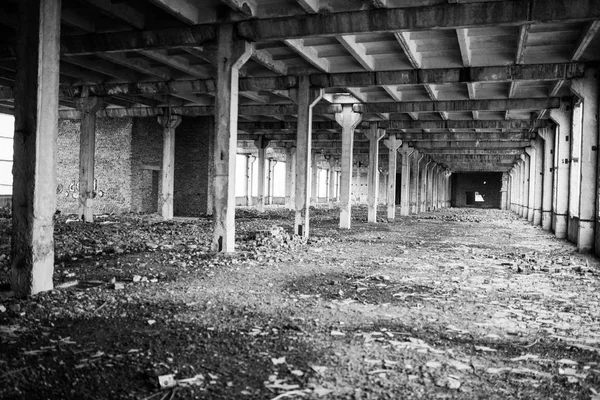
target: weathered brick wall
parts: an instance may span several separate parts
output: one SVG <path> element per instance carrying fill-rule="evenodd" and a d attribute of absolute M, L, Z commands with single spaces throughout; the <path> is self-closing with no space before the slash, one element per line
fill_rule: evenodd
<path fill-rule="evenodd" d="M 457 173 L 452 175 L 452 206 L 457 207 L 462 207 L 467 206 L 466 192 L 479 192 L 483 197 L 486 202 L 469 205 L 471 207 L 500 208 L 501 196 L 501 184 L 502 173 Z"/>
<path fill-rule="evenodd" d="M 95 213 L 117 213 L 130 211 L 132 194 L 131 185 L 131 142 L 132 120 L 128 118 L 111 119 L 107 118 L 98 118 L 96 122 L 96 160 L 95 171 L 97 196 L 94 203 Z M 60 120 L 57 142 L 57 191 L 58 195 L 57 208 L 65 213 L 72 213 L 77 211 L 78 201 L 79 164 L 80 122 L 72 120 Z"/>
<path fill-rule="evenodd" d="M 132 134 L 131 176 L 132 198 L 131 210 L 135 212 L 148 213 L 154 213 L 158 211 L 158 199 L 161 194 L 161 170 L 163 151 L 163 132 L 161 127 L 156 118 L 137 118 L 133 119 Z"/>
<path fill-rule="evenodd" d="M 175 146 L 174 207 L 174 215 L 179 216 L 196 216 L 212 214 L 212 168 L 211 163 L 213 148 L 212 143 L 213 139 L 214 123 L 214 117 L 184 117 L 176 131 Z"/>

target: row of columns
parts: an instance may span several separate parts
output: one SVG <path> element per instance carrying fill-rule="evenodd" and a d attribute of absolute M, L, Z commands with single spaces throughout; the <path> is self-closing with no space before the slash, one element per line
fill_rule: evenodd
<path fill-rule="evenodd" d="M 15 111 L 12 259 L 12 286 L 17 297 L 23 297 L 52 288 L 54 263 L 53 218 L 56 208 L 56 140 L 58 132 L 59 55 L 61 1 L 25 0 L 19 3 L 20 28 L 18 33 Z M 219 24 L 217 28 L 217 65 L 212 164 L 209 168 L 213 193 L 212 212 L 214 221 L 211 248 L 214 252 L 233 252 L 235 248 L 235 173 L 236 169 L 239 71 L 251 56 L 253 49 L 251 44 L 234 38 L 232 24 Z M 402 155 L 402 194 L 401 215 L 409 214 L 412 199 L 412 211 L 417 212 L 446 205 L 449 198 L 449 175 L 440 167 L 391 135 L 385 142 L 390 151 L 388 189 L 388 218 L 393 219 L 395 215 L 395 188 L 397 153 Z M 317 192 L 309 187 L 311 165 L 315 165 L 311 144 L 312 109 L 323 96 L 323 91 L 311 88 L 308 76 L 300 76 L 298 88 L 290 91 L 298 105 L 298 122 L 296 149 L 287 149 L 286 186 L 286 202 L 295 209 L 294 233 L 305 237 L 309 235 L 309 194 Z M 81 129 L 79 214 L 82 220 L 93 222 L 93 194 L 95 138 L 95 113 L 102 104 L 101 99 L 90 97 L 83 91 L 76 105 L 82 113 Z M 354 132 L 363 117 L 348 104 L 335 116 L 342 129 L 342 147 L 339 180 L 329 176 L 329 196 L 339 191 L 340 228 L 349 229 L 351 225 L 351 192 Z M 173 196 L 175 145 L 175 132 L 182 118 L 167 111 L 159 120 L 164 137 L 160 210 L 165 219 L 173 218 Z M 386 134 L 373 125 L 367 134 L 371 144 L 369 175 L 369 222 L 376 222 L 378 174 L 379 142 Z M 264 158 L 267 142 L 262 138 L 257 144 L 259 163 L 259 176 L 264 176 Z M 252 159 L 246 169 L 248 190 L 251 185 Z M 264 185 L 261 181 L 259 207 L 264 207 Z"/>
<path fill-rule="evenodd" d="M 574 102 L 563 101 L 560 108 L 551 110 L 550 117 L 556 124 L 554 128 L 541 129 L 537 136 L 508 173 L 507 201 L 505 207 L 536 225 L 541 226 L 544 230 L 553 231 L 557 238 L 567 239 L 576 244 L 579 251 L 600 253 L 599 205 L 600 197 L 598 193 L 600 186 L 598 182 L 600 175 L 598 159 L 599 119 L 599 93 L 598 72 L 594 69 L 587 69 L 585 78 L 573 80 L 571 87 L 574 97 Z"/>

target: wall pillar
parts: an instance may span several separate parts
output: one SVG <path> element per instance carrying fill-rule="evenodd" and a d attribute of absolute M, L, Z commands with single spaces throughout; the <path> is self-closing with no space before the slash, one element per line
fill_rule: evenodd
<path fill-rule="evenodd" d="M 526 153 L 522 155 L 523 160 L 522 179 L 522 207 L 520 217 L 527 219 L 528 214 L 530 205 L 529 201 L 530 193 L 530 171 L 531 157 Z"/>
<path fill-rule="evenodd" d="M 271 205 L 273 204 L 274 182 L 274 170 L 277 163 L 277 160 L 270 158 L 268 160 L 268 178 L 267 183 L 268 181 L 267 200 L 267 204 Z"/>
<path fill-rule="evenodd" d="M 598 71 L 594 69 L 587 69 L 583 79 L 573 79 L 571 88 L 582 100 L 583 113 L 581 158 L 580 159 L 581 175 L 579 209 L 579 226 L 577 242 L 579 252 L 589 252 L 594 251 L 595 241 L 595 231 L 597 216 L 596 205 L 597 201 L 598 159 L 598 120 L 599 108 L 598 98 L 599 94 L 598 81 Z"/>
<path fill-rule="evenodd" d="M 523 161 L 521 157 L 517 162 L 516 170 L 515 189 L 515 197 L 516 201 L 515 208 L 515 213 L 520 216 L 522 205 L 521 207 L 522 191 L 522 179 Z"/>
<path fill-rule="evenodd" d="M 216 87 L 218 88 L 215 99 L 215 112 L 214 169 L 214 195 L 213 210 L 214 228 L 211 249 L 215 252 L 233 252 L 235 248 L 235 167 L 237 148 L 238 99 L 238 86 L 239 70 L 250 57 L 252 52 L 251 45 L 245 42 L 234 41 L 233 24 L 222 24 L 217 26 L 217 66 Z"/>
<path fill-rule="evenodd" d="M 369 160 L 367 184 L 368 192 L 368 223 L 377 223 L 377 212 L 379 188 L 379 143 L 385 134 L 385 130 L 377 128 L 377 122 L 372 122 L 369 129 L 363 132 L 369 141 Z"/>
<path fill-rule="evenodd" d="M 294 234 L 307 238 L 309 235 L 309 222 L 310 218 L 309 207 L 309 176 L 311 165 L 312 115 L 312 110 L 314 106 L 322 98 L 323 92 L 321 89 L 316 95 L 311 92 L 309 76 L 300 76 L 297 94 L 298 114 L 296 162 L 295 197 L 295 215 Z"/>
<path fill-rule="evenodd" d="M 508 197 L 508 183 L 509 177 L 508 179 L 509 174 L 505 172 L 502 174 L 501 183 L 501 210 L 506 210 L 508 206 L 507 207 Z"/>
<path fill-rule="evenodd" d="M 543 170 L 542 209 L 542 229 L 547 230 L 551 230 L 552 226 L 552 215 L 553 211 L 552 207 L 553 191 L 554 152 L 554 134 L 552 134 L 548 128 L 544 128 L 539 131 L 539 133 L 543 140 Z"/>
<path fill-rule="evenodd" d="M 54 256 L 53 219 L 56 208 L 56 142 L 58 130 L 59 55 L 60 35 L 61 1 L 24 0 L 18 3 L 17 62 L 15 104 L 15 125 L 14 138 L 11 267 L 11 286 L 16 298 L 23 298 L 53 288 Z"/>
<path fill-rule="evenodd" d="M 342 105 L 342 112 L 336 114 L 336 120 L 342 127 L 342 154 L 341 165 L 342 169 L 341 173 L 340 196 L 340 220 L 339 227 L 343 229 L 350 229 L 351 225 L 351 187 L 353 164 L 353 152 L 354 130 L 356 126 L 361 122 L 362 115 L 353 111 L 351 103 Z"/>
<path fill-rule="evenodd" d="M 387 211 L 387 216 L 388 220 L 393 221 L 395 218 L 396 203 L 395 205 L 396 183 L 396 176 L 397 164 L 398 148 L 402 145 L 402 141 L 397 139 L 397 137 L 395 133 L 389 135 L 388 139 L 383 142 L 389 151 L 388 162 L 388 175 L 386 195 Z"/>
<path fill-rule="evenodd" d="M 555 237 L 562 239 L 567 238 L 568 228 L 569 185 L 570 165 L 570 151 L 571 129 L 571 113 L 570 106 L 563 102 L 560 109 L 552 109 L 550 112 L 550 117 L 557 125 L 557 138 L 555 145 L 557 154 L 556 175 L 556 183 L 554 193 L 556 197 L 555 219 L 554 223 L 555 227 Z"/>
<path fill-rule="evenodd" d="M 507 209 L 513 211 L 514 203 L 513 193 L 514 187 L 513 188 L 514 182 L 514 167 L 515 169 L 514 165 L 508 173 L 508 177 L 507 202 Z"/>
<path fill-rule="evenodd" d="M 434 171 L 438 164 L 432 161 L 428 166 L 427 177 L 427 192 L 426 211 L 432 211 L 434 206 L 433 197 L 434 193 L 433 188 Z"/>
<path fill-rule="evenodd" d="M 285 194 L 285 202 L 286 208 L 290 209 L 290 210 L 294 209 L 295 199 L 295 192 L 296 158 L 296 147 L 291 146 L 286 148 L 286 171 Z"/>
<path fill-rule="evenodd" d="M 80 219 L 85 222 L 93 222 L 93 200 L 95 196 L 94 189 L 94 182 L 95 176 L 94 172 L 95 164 L 95 147 L 96 125 L 96 113 L 101 107 L 103 103 L 101 98 L 93 97 L 81 97 L 76 100 L 76 108 L 82 112 L 82 116 L 80 128 L 79 174 L 79 183 L 78 214 Z"/>
<path fill-rule="evenodd" d="M 173 220 L 174 179 L 175 155 L 175 134 L 176 128 L 180 125 L 182 118 L 176 115 L 158 116 L 158 121 L 163 129 L 163 149 L 162 168 L 161 191 L 161 198 L 158 200 L 161 207 L 161 215 L 164 220 Z"/>

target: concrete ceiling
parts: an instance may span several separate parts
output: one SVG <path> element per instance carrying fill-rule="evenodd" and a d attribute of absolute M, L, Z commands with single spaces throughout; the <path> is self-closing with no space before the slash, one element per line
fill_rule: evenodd
<path fill-rule="evenodd" d="M 529 135 L 549 123 L 547 109 L 560 107 L 562 97 L 569 97 L 571 79 L 583 76 L 586 63 L 600 62 L 600 3 L 593 0 L 263 0 L 63 0 L 61 52 L 61 117 L 78 118 L 73 99 L 87 93 L 104 97 L 107 107 L 98 114 L 112 117 L 161 115 L 168 106 L 177 114 L 193 116 L 214 114 L 216 23 L 226 18 L 234 24 L 236 36 L 252 43 L 253 56 L 240 73 L 240 149 L 247 151 L 256 135 L 266 135 L 275 147 L 293 143 L 297 109 L 293 98 L 299 75 L 309 75 L 313 87 L 324 89 L 325 95 L 314 111 L 315 149 L 338 158 L 341 135 L 334 116 L 342 104 L 353 103 L 355 111 L 363 112 L 362 130 L 375 123 L 452 169 L 506 171 L 519 150 L 528 145 Z M 0 7 L 0 112 L 12 112 L 16 63 L 14 49 L 16 38 L 18 0 L 4 0 Z M 484 152 L 469 159 L 464 151 Z M 357 134 L 358 153 L 363 135 Z M 328 135 L 326 140 L 319 140 L 319 135 Z"/>

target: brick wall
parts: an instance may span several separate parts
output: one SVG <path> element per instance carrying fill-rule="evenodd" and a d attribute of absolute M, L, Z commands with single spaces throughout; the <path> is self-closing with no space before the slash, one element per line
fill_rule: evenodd
<path fill-rule="evenodd" d="M 174 214 L 178 216 L 196 216 L 212 214 L 212 162 L 214 121 L 214 117 L 184 117 L 176 131 L 175 148 L 175 167 L 174 186 L 175 190 L 174 201 Z"/>
<path fill-rule="evenodd" d="M 162 129 L 156 118 L 137 118 L 133 119 L 132 134 L 131 176 L 132 198 L 131 211 L 146 213 L 154 213 L 158 211 L 158 199 L 161 194 L 161 172 L 163 145 L 163 134 Z"/>
<path fill-rule="evenodd" d="M 98 118 L 96 122 L 96 162 L 95 171 L 97 196 L 94 203 L 95 213 L 117 213 L 130 211 L 132 194 L 131 185 L 131 141 L 132 119 L 126 118 L 113 119 L 103 118 Z M 57 208 L 64 213 L 72 213 L 77 212 L 78 201 L 80 122 L 71 120 L 60 120 L 57 142 L 57 191 L 58 195 Z"/>

